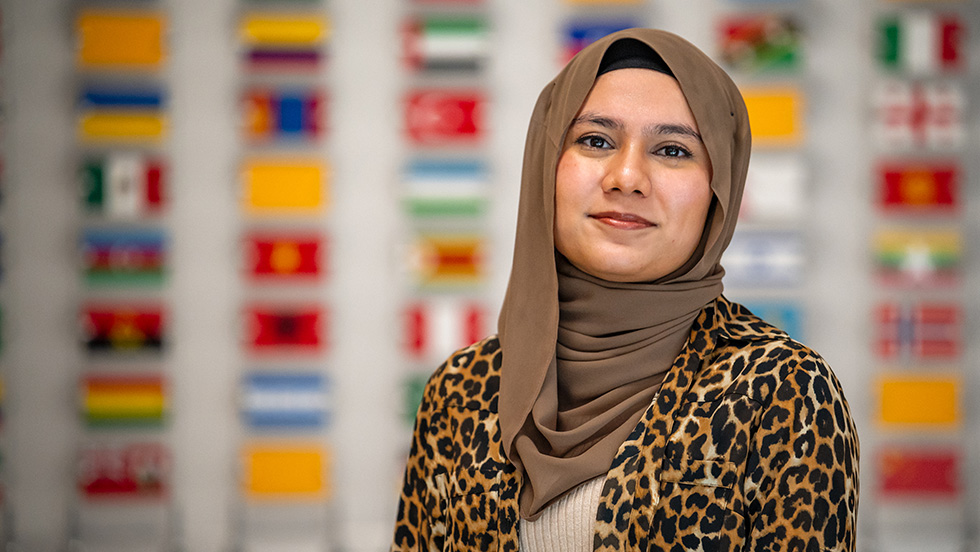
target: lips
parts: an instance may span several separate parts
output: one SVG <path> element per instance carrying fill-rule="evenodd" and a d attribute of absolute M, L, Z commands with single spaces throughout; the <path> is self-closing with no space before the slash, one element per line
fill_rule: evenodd
<path fill-rule="evenodd" d="M 641 229 L 656 226 L 654 223 L 636 214 L 609 211 L 590 214 L 589 217 L 613 227 L 623 229 Z"/>

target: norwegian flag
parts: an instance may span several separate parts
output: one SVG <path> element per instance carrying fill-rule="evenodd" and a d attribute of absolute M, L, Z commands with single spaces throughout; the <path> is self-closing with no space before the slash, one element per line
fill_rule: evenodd
<path fill-rule="evenodd" d="M 875 349 L 880 357 L 886 359 L 897 359 L 908 357 L 916 360 L 935 359 L 953 359 L 960 355 L 962 347 L 962 317 L 960 307 L 954 304 L 938 303 L 921 303 L 909 306 L 892 303 L 884 303 L 876 309 L 876 326 Z"/>
<path fill-rule="evenodd" d="M 483 110 L 485 101 L 481 92 L 474 90 L 446 89 L 424 89 L 411 92 L 405 101 L 405 127 L 409 138 L 415 145 L 444 145 L 475 142 L 482 138 L 484 133 Z"/>
<path fill-rule="evenodd" d="M 486 312 L 483 306 L 473 300 L 451 299 L 432 299 L 409 304 L 404 311 L 404 347 L 407 354 L 416 359 L 443 359 L 456 350 L 476 342 L 486 336 Z"/>
<path fill-rule="evenodd" d="M 889 81 L 880 86 L 875 95 L 875 119 L 876 134 L 883 145 L 890 148 L 905 149 L 922 146 L 932 149 L 944 149 L 960 147 L 964 143 L 965 131 L 964 121 L 965 111 L 965 97 L 960 86 L 951 82 L 921 82 Z"/>

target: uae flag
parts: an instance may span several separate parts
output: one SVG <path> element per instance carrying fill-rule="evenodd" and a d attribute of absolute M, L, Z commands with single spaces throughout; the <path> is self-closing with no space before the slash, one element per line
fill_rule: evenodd
<path fill-rule="evenodd" d="M 137 442 L 114 445 L 93 445 L 84 447 L 80 452 L 78 471 L 78 487 L 82 495 L 88 499 L 137 497 L 142 498 L 159 498 L 169 491 L 171 459 L 169 451 L 163 444 L 152 442 Z"/>
<path fill-rule="evenodd" d="M 325 344 L 323 315 L 318 307 L 312 306 L 299 307 L 254 305 L 246 310 L 246 340 L 249 347 L 255 352 L 314 352 L 320 350 Z"/>
<path fill-rule="evenodd" d="M 114 304 L 90 304 L 82 308 L 81 319 L 84 346 L 91 352 L 115 352 L 122 353 L 145 352 L 160 352 L 164 344 L 164 313 L 158 305 L 146 304 Z"/>
<path fill-rule="evenodd" d="M 879 492 L 887 498 L 956 498 L 961 492 L 961 457 L 957 450 L 947 448 L 909 447 L 889 446 L 880 450 L 877 456 L 879 477 Z"/>
<path fill-rule="evenodd" d="M 482 305 L 474 301 L 459 299 L 431 299 L 410 304 L 404 310 L 404 347 L 409 356 L 418 359 L 443 359 L 455 351 L 478 341 L 486 336 L 486 312 Z"/>
<path fill-rule="evenodd" d="M 287 281 L 315 279 L 323 273 L 324 244 L 321 236 L 314 233 L 282 233 L 256 232 L 245 237 L 245 261 L 247 273 L 256 280 L 269 281 Z"/>
<path fill-rule="evenodd" d="M 466 144 L 475 142 L 482 138 L 484 133 L 483 111 L 485 102 L 482 92 L 474 90 L 433 88 L 412 91 L 407 97 L 405 103 L 405 129 L 411 142 L 419 146 L 434 145 Z"/>
<path fill-rule="evenodd" d="M 111 154 L 104 157 L 87 159 L 81 166 L 80 182 L 82 201 L 88 211 L 112 218 L 123 218 L 130 219 L 159 214 L 163 209 L 165 202 L 165 169 L 161 160 L 138 153 L 126 153 Z"/>
<path fill-rule="evenodd" d="M 959 169 L 955 162 L 926 163 L 906 162 L 881 163 L 878 170 L 879 204 L 886 210 L 917 212 L 919 211 L 950 210 L 958 206 Z"/>
<path fill-rule="evenodd" d="M 126 375 L 107 374 L 86 376 L 82 381 L 82 404 L 83 416 L 89 426 L 158 426 L 162 425 L 167 406 L 164 381 L 160 375 Z"/>
<path fill-rule="evenodd" d="M 487 202 L 487 170 L 483 162 L 472 160 L 416 160 L 406 167 L 404 174 L 404 205 L 409 214 L 418 218 L 441 217 L 472 217 L 480 215 L 485 211 Z"/>
<path fill-rule="evenodd" d="M 404 56 L 407 64 L 412 68 L 426 70 L 473 71 L 479 69 L 490 50 L 488 29 L 486 24 L 481 18 L 466 16 L 431 16 L 411 19 L 403 25 Z"/>
<path fill-rule="evenodd" d="M 922 11 L 909 11 L 897 15 L 885 17 L 879 20 L 878 28 L 879 36 L 878 59 L 884 67 L 916 73 L 929 73 L 959 69 L 964 65 L 965 39 L 965 28 L 959 17 L 953 14 L 940 14 Z"/>

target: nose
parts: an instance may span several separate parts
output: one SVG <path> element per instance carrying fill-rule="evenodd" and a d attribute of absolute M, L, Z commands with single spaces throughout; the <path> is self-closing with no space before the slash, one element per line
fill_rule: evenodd
<path fill-rule="evenodd" d="M 607 193 L 617 191 L 627 195 L 636 194 L 646 197 L 651 192 L 651 184 L 650 175 L 646 165 L 645 152 L 641 148 L 631 147 L 625 147 L 618 150 L 609 160 L 605 176 L 602 181 L 603 191 Z"/>

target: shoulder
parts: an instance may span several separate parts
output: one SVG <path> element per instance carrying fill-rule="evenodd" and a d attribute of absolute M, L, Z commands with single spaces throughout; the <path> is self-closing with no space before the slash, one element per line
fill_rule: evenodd
<path fill-rule="evenodd" d="M 497 411 L 501 358 L 500 343 L 495 334 L 455 352 L 434 372 L 427 383 L 424 395 L 424 403 L 446 407 L 454 407 L 469 410 L 482 410 Z"/>

